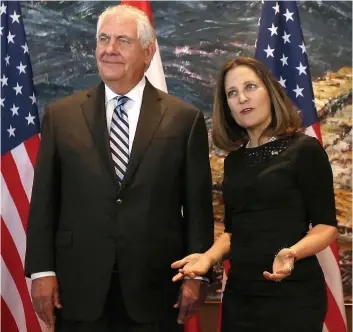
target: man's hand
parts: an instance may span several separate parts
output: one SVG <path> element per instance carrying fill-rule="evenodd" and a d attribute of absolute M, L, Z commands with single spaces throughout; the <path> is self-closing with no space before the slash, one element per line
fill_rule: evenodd
<path fill-rule="evenodd" d="M 39 317 L 46 325 L 51 330 L 54 326 L 54 307 L 58 309 L 62 308 L 59 297 L 59 289 L 57 280 L 56 276 L 50 276 L 46 277 L 41 277 L 33 280 L 32 283 L 31 293 L 33 305 L 36 312 Z"/>
<path fill-rule="evenodd" d="M 180 291 L 180 295 L 177 303 L 174 307 L 179 309 L 179 314 L 177 320 L 179 324 L 183 324 L 187 320 L 191 318 L 196 312 L 198 312 L 205 299 L 207 295 L 207 291 L 209 286 L 208 283 L 201 280 L 188 279 L 183 281 Z"/>

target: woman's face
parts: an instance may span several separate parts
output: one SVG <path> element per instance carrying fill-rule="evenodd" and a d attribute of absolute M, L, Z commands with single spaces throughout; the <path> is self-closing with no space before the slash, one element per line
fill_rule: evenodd
<path fill-rule="evenodd" d="M 271 123 L 271 102 L 269 94 L 266 87 L 262 81 L 252 69 L 245 65 L 239 65 L 228 72 L 225 77 L 225 93 L 227 97 L 228 105 L 231 111 L 232 116 L 238 125 L 249 131 L 260 129 L 263 130 Z"/>

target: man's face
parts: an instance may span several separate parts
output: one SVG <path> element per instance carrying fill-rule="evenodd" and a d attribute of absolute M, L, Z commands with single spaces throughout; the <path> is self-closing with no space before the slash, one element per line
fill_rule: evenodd
<path fill-rule="evenodd" d="M 140 81 L 144 75 L 145 67 L 152 59 L 154 52 L 154 44 L 147 46 L 145 49 L 141 47 L 140 41 L 137 37 L 137 26 L 136 21 L 132 18 L 125 16 L 118 17 L 113 15 L 109 15 L 104 18 L 99 31 L 96 49 L 96 57 L 99 73 L 102 79 L 108 86 L 115 87 L 121 90 L 129 90 L 122 93 L 126 93 Z"/>

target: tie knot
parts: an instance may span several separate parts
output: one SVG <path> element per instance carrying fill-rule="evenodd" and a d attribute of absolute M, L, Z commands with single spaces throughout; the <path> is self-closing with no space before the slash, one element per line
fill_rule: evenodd
<path fill-rule="evenodd" d="M 123 107 L 124 105 L 130 98 L 126 96 L 120 96 L 118 97 L 117 98 L 117 107 Z"/>

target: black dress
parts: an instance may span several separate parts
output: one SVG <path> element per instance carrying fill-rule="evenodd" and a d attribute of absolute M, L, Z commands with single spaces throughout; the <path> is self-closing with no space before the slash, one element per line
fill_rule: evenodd
<path fill-rule="evenodd" d="M 229 154 L 224 161 L 224 172 L 223 191 L 225 206 L 225 231 L 231 233 L 231 268 L 224 295 L 223 302 L 222 332 L 321 332 L 326 310 L 326 297 L 324 277 L 316 256 L 309 257 L 296 262 L 292 274 L 280 282 L 267 281 L 263 276 L 264 271 L 272 272 L 272 264 L 275 256 L 281 248 L 290 247 L 304 237 L 309 229 L 309 225 L 324 224 L 336 226 L 336 221 L 332 171 L 326 153 L 317 140 L 302 134 L 296 134 L 292 137 L 276 140 L 255 148 L 242 148 Z"/>

